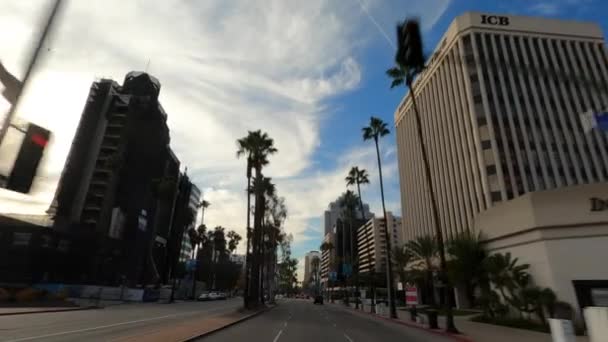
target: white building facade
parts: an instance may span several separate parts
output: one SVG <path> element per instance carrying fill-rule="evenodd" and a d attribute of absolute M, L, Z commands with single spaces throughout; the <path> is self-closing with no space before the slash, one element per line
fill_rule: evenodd
<path fill-rule="evenodd" d="M 598 24 L 519 16 L 505 16 L 468 12 L 456 18 L 450 25 L 429 61 L 427 68 L 414 84 L 414 95 L 420 111 L 424 141 L 428 154 L 441 227 L 447 240 L 459 232 L 473 228 L 476 215 L 500 203 L 517 198 L 527 193 L 583 184 L 608 181 L 608 152 L 606 136 L 596 131 L 585 134 L 578 115 L 590 110 L 597 112 L 608 108 L 608 62 L 602 33 Z M 423 172 L 420 148 L 417 138 L 411 98 L 408 93 L 395 113 L 404 229 L 407 240 L 423 234 L 434 234 L 428 189 Z"/>
<path fill-rule="evenodd" d="M 378 272 L 385 272 L 386 268 L 386 243 L 384 218 L 378 218 L 374 217 L 358 228 L 357 233 L 357 253 L 359 261 L 359 273 Z M 402 221 L 401 217 L 395 216 L 389 211 L 387 217 L 391 247 L 400 246 L 404 243 L 402 232 Z"/>

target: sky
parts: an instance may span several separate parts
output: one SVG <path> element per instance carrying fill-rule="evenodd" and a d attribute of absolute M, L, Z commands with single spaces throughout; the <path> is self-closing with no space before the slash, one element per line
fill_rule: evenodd
<path fill-rule="evenodd" d="M 205 224 L 212 227 L 220 225 L 244 234 L 246 201 L 245 196 L 245 161 L 236 158 L 236 140 L 251 130 L 261 129 L 273 137 L 279 152 L 271 157 L 265 173 L 276 183 L 279 196 L 284 196 L 289 213 L 283 229 L 294 236 L 293 253 L 300 261 L 300 278 L 303 271 L 302 258 L 307 251 L 318 249 L 322 238 L 322 215 L 328 204 L 346 190 L 344 178 L 352 165 L 367 169 L 372 183 L 362 189 L 362 197 L 374 213 L 381 213 L 381 206 L 374 144 L 362 140 L 361 129 L 373 114 L 388 123 L 392 133 L 380 141 L 387 210 L 401 216 L 393 111 L 405 94 L 406 88 L 392 89 L 384 71 L 392 66 L 394 54 L 394 28 L 397 21 L 413 16 L 421 20 L 425 50 L 431 52 L 453 19 L 466 11 L 542 16 L 596 22 L 608 33 L 608 2 L 599 0 L 513 0 L 509 1 L 415 0 L 133 0 L 68 0 L 17 111 L 19 117 L 50 129 L 54 133 L 32 191 L 28 196 L 0 190 L 0 213 L 43 214 L 53 197 L 91 82 L 99 78 L 112 78 L 120 83 L 130 70 L 146 71 L 158 78 L 162 85 L 160 99 L 167 113 L 172 147 L 191 178 L 211 204 L 205 215 Z M 23 76 L 26 56 L 31 47 L 33 37 L 40 28 L 39 19 L 50 4 L 49 0 L 0 0 L 0 61 L 18 76 Z M 0 113 L 4 113 L 9 106 L 0 99 Z"/>

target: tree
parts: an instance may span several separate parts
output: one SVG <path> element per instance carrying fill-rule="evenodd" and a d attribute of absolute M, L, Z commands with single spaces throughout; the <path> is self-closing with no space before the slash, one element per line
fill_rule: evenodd
<path fill-rule="evenodd" d="M 239 234 L 234 231 L 230 231 L 227 233 L 228 241 L 228 249 L 230 253 L 231 254 L 235 252 L 238 245 L 242 238 Z"/>
<path fill-rule="evenodd" d="M 375 117 L 371 117 L 369 126 L 362 128 L 364 141 L 373 140 L 376 148 L 380 185 L 383 214 L 385 224 L 384 225 L 386 245 L 386 250 L 392 251 L 385 204 L 383 183 L 381 161 L 379 147 L 379 139 L 384 136 L 388 135 L 390 132 L 386 124 L 380 119 Z M 386 257 L 387 271 L 386 269 L 388 298 L 390 309 L 390 318 L 397 318 L 396 306 L 395 305 L 393 277 L 392 272 L 391 253 L 387 252 Z"/>
<path fill-rule="evenodd" d="M 211 204 L 210 202 L 203 199 L 197 206 L 197 208 L 201 209 L 201 223 L 204 223 L 204 215 L 206 210 Z"/>
<path fill-rule="evenodd" d="M 424 143 L 423 134 L 419 111 L 414 94 L 413 79 L 426 67 L 422 50 L 422 41 L 418 23 L 414 20 L 409 20 L 398 24 L 396 29 L 397 33 L 397 49 L 395 57 L 395 62 L 396 66 L 386 71 L 388 76 L 392 79 L 391 88 L 401 85 L 405 85 L 409 88 L 416 125 L 416 129 L 418 142 L 421 148 L 421 152 L 425 177 L 429 192 L 434 227 L 439 251 L 440 265 L 440 278 L 445 288 L 445 292 L 447 299 L 445 302 L 446 320 L 446 331 L 453 333 L 459 333 L 455 326 L 452 310 L 453 302 L 452 295 L 453 291 L 448 279 L 443 234 L 440 225 L 439 215 L 437 207 L 426 147 Z"/>
<path fill-rule="evenodd" d="M 206 226 L 202 223 L 196 230 L 192 227 L 188 230 L 188 234 L 192 247 L 192 258 L 198 262 L 198 247 L 203 244 L 207 241 L 206 236 Z M 192 297 L 194 298 L 196 295 L 196 277 L 198 265 L 192 270 Z M 191 226 L 195 219 L 196 215 L 193 210 L 189 210 L 186 215 L 186 223 L 191 222 L 185 226 Z"/>
<path fill-rule="evenodd" d="M 328 254 L 328 274 L 327 289 L 328 297 L 331 301 L 332 296 L 329 293 L 330 285 L 332 281 L 329 275 L 330 272 L 334 271 L 333 268 L 333 259 L 332 252 L 334 248 L 334 246 L 332 242 L 328 241 L 324 241 L 320 246 L 320 250 L 323 252 L 327 252 Z"/>
<path fill-rule="evenodd" d="M 358 194 L 359 202 L 359 207 L 363 221 L 366 222 L 367 220 L 361 194 L 361 184 L 369 184 L 369 175 L 365 169 L 360 169 L 356 166 L 354 166 L 350 169 L 349 173 L 345 179 L 347 186 L 356 185 Z M 371 257 L 372 251 L 372 246 L 369 234 L 366 234 L 366 244 L 367 248 L 366 253 L 368 256 L 368 258 Z M 370 309 L 370 313 L 374 313 L 375 309 L 374 296 L 371 296 Z M 368 277 L 369 279 L 368 285 L 371 294 L 373 286 L 372 277 Z M 362 257 L 358 256 L 357 261 L 358 265 L 361 262 L 361 258 Z M 357 287 L 359 283 L 359 280 L 357 280 Z M 359 271 L 356 275 L 359 276 Z"/>
<path fill-rule="evenodd" d="M 428 300 L 430 305 L 435 305 L 433 280 L 434 262 L 437 255 L 437 245 L 435 239 L 429 235 L 422 236 L 419 236 L 414 240 L 407 241 L 406 248 L 411 255 L 412 260 L 419 263 L 415 266 L 424 271 L 426 275 L 425 280 L 425 285 L 428 295 Z"/>
<path fill-rule="evenodd" d="M 404 246 L 395 246 L 393 250 L 394 267 L 404 287 L 409 282 L 410 276 L 407 270 L 407 266 L 411 263 L 412 259 L 412 255 L 407 249 L 404 244 Z"/>
<path fill-rule="evenodd" d="M 356 281 L 355 282 L 358 293 L 358 279 L 357 275 L 358 271 L 354 266 L 356 262 L 356 252 L 355 248 L 356 244 L 356 227 L 354 227 L 354 222 L 356 213 L 356 209 L 359 203 L 359 197 L 350 190 L 347 190 L 340 198 L 338 204 L 342 210 L 342 217 L 345 219 L 342 225 L 343 237 L 343 247 L 344 265 L 348 264 L 353 273 L 352 276 L 354 276 Z M 344 274 L 344 284 L 347 284 L 348 279 L 351 275 Z M 359 305 L 358 301 L 356 301 L 356 308 L 358 309 Z M 348 221 L 348 230 L 346 224 Z"/>
<path fill-rule="evenodd" d="M 448 275 L 452 283 L 463 286 L 465 292 L 470 305 L 475 305 L 475 289 L 482 285 L 486 280 L 487 276 L 484 267 L 484 260 L 487 258 L 488 254 L 482 242 L 481 234 L 475 235 L 468 232 L 462 232 L 453 238 L 448 245 L 448 252 L 450 259 L 448 262 Z"/>
<path fill-rule="evenodd" d="M 274 141 L 266 134 L 259 130 L 255 131 L 249 131 L 247 136 L 237 140 L 238 149 L 236 157 L 247 156 L 247 178 L 248 180 L 247 193 L 248 198 L 247 203 L 247 237 L 248 241 L 247 246 L 246 262 L 249 276 L 246 279 L 246 292 L 244 298 L 244 303 L 247 308 L 254 308 L 258 306 L 260 302 L 260 279 L 259 270 L 261 263 L 259 250 L 262 233 L 262 222 L 264 215 L 263 204 L 264 206 L 264 198 L 263 193 L 254 191 L 255 202 L 254 217 L 254 225 L 253 232 L 250 232 L 250 212 L 251 174 L 253 168 L 256 172 L 256 178 L 260 180 L 263 178 L 262 171 L 263 167 L 269 163 L 268 157 L 278 151 L 274 146 Z M 251 246 L 251 254 L 249 251 Z"/>

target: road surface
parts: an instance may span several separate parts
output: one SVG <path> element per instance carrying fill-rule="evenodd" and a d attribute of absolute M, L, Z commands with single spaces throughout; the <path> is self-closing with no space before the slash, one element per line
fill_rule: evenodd
<path fill-rule="evenodd" d="M 224 301 L 202 302 L 181 302 L 172 304 L 156 303 L 149 303 L 127 304 L 112 306 L 100 309 L 50 313 L 43 313 L 8 316 L 0 316 L 0 341 L 79 341 L 106 341 L 137 335 L 147 331 L 163 329 L 188 319 L 203 317 L 213 317 L 232 312 L 242 306 L 242 299 L 236 298 Z"/>
<path fill-rule="evenodd" d="M 446 342 L 451 340 L 414 328 L 372 318 L 366 315 L 358 313 L 331 305 L 314 305 L 311 300 L 282 300 L 276 308 L 268 312 L 246 321 L 198 340 L 202 342 L 312 342 L 321 341 L 344 342 L 386 342 L 390 341 L 411 342 Z"/>

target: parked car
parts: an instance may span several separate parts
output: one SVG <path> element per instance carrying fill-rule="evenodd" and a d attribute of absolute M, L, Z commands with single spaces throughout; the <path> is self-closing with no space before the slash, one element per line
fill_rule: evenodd
<path fill-rule="evenodd" d="M 227 298 L 227 294 L 224 292 L 216 292 L 216 299 L 221 300 L 226 300 Z"/>
<path fill-rule="evenodd" d="M 207 292 L 203 292 L 197 299 L 197 301 L 207 301 L 212 300 L 211 297 L 211 293 Z"/>
<path fill-rule="evenodd" d="M 318 295 L 314 297 L 314 303 L 312 304 L 318 304 L 323 305 L 323 297 L 320 295 Z"/>

